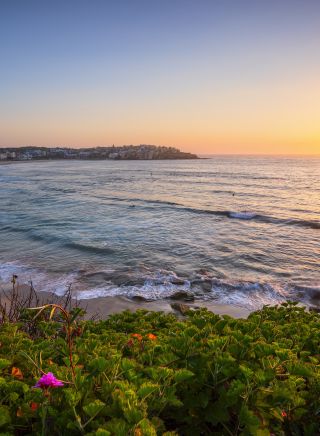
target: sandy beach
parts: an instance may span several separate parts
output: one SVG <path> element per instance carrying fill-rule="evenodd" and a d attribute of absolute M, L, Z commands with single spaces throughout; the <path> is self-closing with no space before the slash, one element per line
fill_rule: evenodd
<path fill-rule="evenodd" d="M 179 300 L 167 299 L 152 301 L 136 301 L 120 296 L 113 297 L 102 297 L 77 301 L 73 299 L 74 304 L 77 304 L 86 311 L 85 319 L 95 318 L 96 319 L 104 319 L 112 314 L 121 312 L 127 310 L 134 311 L 141 309 L 152 311 L 161 311 L 167 313 L 174 313 L 181 317 L 181 312 L 173 307 L 182 306 L 182 309 L 186 310 L 187 306 L 191 309 L 206 308 L 212 312 L 219 315 L 228 315 L 237 318 L 245 318 L 251 313 L 247 309 L 237 306 L 228 304 L 228 305 L 202 301 L 197 301 L 192 303 Z M 62 299 L 51 293 L 41 291 L 37 293 L 40 305 L 50 302 L 55 302 Z M 8 301 L 5 295 L 9 295 L 12 285 L 10 284 L 0 285 L 0 293 L 2 301 Z M 26 297 L 29 293 L 29 287 L 25 285 L 18 285 L 18 292 L 22 297 Z"/>

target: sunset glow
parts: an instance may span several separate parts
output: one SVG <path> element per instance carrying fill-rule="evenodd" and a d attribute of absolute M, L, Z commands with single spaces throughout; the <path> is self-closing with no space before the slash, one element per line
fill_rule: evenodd
<path fill-rule="evenodd" d="M 282 1 L 254 2 L 243 0 L 235 2 L 186 1 L 160 2 L 92 2 L 79 1 L 75 2 L 5 1 L 0 4 L 0 38 L 6 43 L 1 45 L 0 95 L 0 147 L 30 145 L 53 146 L 60 145 L 78 147 L 143 143 L 175 146 L 194 153 L 320 154 L 320 3 L 316 1 Z"/>

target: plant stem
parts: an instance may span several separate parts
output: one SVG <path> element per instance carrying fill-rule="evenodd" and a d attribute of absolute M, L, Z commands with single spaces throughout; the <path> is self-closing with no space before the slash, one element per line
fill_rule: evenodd
<path fill-rule="evenodd" d="M 45 436 L 46 434 L 46 424 L 47 408 L 47 404 L 46 400 L 43 404 L 42 411 L 42 429 L 41 436 Z"/>

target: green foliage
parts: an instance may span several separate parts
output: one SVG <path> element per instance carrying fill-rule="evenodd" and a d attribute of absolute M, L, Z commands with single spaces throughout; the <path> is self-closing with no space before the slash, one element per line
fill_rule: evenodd
<path fill-rule="evenodd" d="M 185 321 L 178 320 L 172 315 L 144 311 L 120 313 L 98 322 L 77 320 L 78 312 L 71 314 L 72 323 L 68 335 L 60 317 L 45 321 L 39 317 L 31 333 L 26 333 L 23 324 L 2 324 L 0 332 L 0 434 L 20 434 L 127 436 L 187 435 L 316 435 L 320 428 L 320 316 L 289 303 L 278 307 L 267 307 L 250 315 L 246 320 L 218 316 L 203 309 L 189 313 Z M 64 387 L 42 390 L 33 388 L 42 372 L 51 372 L 65 383 Z M 70 362 L 68 339 L 72 338 L 72 369 Z"/>

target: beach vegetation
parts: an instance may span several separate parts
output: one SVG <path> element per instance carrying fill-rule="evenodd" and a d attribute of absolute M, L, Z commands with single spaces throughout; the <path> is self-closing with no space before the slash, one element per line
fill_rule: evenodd
<path fill-rule="evenodd" d="M 76 308 L 68 312 L 49 304 L 35 310 L 23 310 L 22 317 L 14 322 L 4 321 L 0 328 L 0 434 L 5 435 L 89 435 L 114 436 L 199 435 L 317 435 L 320 427 L 320 315 L 292 303 L 285 303 L 280 306 L 264 308 L 251 314 L 247 319 L 235 319 L 229 316 L 218 316 L 205 309 L 189 311 L 185 319 L 178 319 L 174 315 L 140 310 L 134 313 L 127 311 L 99 321 L 83 321 L 81 309 Z"/>

